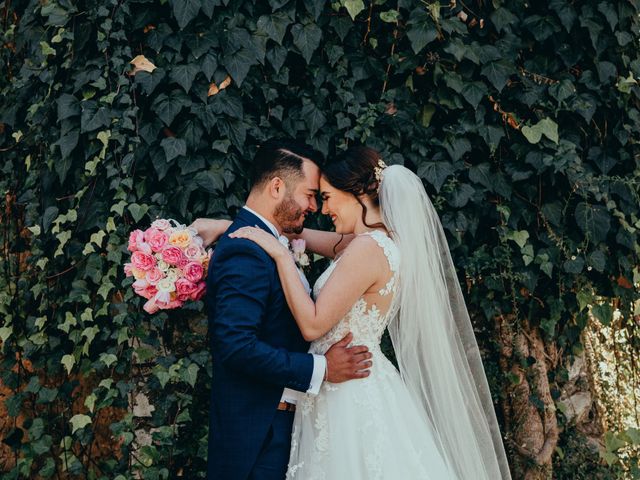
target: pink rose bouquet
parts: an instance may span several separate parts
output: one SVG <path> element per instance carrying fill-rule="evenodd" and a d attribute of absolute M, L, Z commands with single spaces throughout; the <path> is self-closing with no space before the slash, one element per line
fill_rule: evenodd
<path fill-rule="evenodd" d="M 204 249 L 202 238 L 198 236 L 196 230 L 185 226 L 171 219 L 156 219 L 147 230 L 135 230 L 130 234 L 127 247 L 131 254 L 131 261 L 123 265 L 126 277 L 134 276 L 135 280 L 132 287 L 136 293 L 147 300 L 143 308 L 149 313 L 154 313 L 161 309 L 179 308 L 187 301 L 200 299 L 204 296 L 206 285 L 205 278 L 212 251 Z"/>

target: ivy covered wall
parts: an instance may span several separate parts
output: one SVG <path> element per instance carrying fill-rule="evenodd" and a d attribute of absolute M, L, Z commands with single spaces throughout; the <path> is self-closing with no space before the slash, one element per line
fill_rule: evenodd
<path fill-rule="evenodd" d="M 567 368 L 581 352 L 590 314 L 607 326 L 618 308 L 617 327 L 626 332 L 632 353 L 640 351 L 639 326 L 632 304 L 638 298 L 640 205 L 640 41 L 638 0 L 428 2 L 409 0 L 268 0 L 183 0 L 31 1 L 0 1 L 0 169 L 2 250 L 0 284 L 1 402 L 6 409 L 2 461 L 7 478 L 202 478 L 205 472 L 210 368 L 203 305 L 147 317 L 122 272 L 129 231 L 161 215 L 188 223 L 199 216 L 232 216 L 247 195 L 247 168 L 258 143 L 275 135 L 302 138 L 328 156 L 356 141 L 378 148 L 388 163 L 405 163 L 421 176 L 442 218 L 466 298 L 486 354 L 486 363 L 515 478 L 574 478 L 578 467 L 607 479 L 628 474 L 637 460 L 619 454 L 639 439 L 635 430 L 616 431 L 605 457 L 583 443 L 556 404 L 568 377 Z"/>

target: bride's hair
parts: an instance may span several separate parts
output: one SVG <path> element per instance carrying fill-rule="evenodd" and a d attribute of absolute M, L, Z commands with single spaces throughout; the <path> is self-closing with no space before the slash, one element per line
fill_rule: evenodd
<path fill-rule="evenodd" d="M 364 225 L 370 228 L 386 228 L 385 224 L 379 223 L 371 225 L 366 222 L 367 208 L 359 196 L 367 195 L 375 206 L 379 206 L 378 183 L 375 174 L 375 170 L 381 157 L 377 151 L 371 148 L 363 146 L 354 146 L 340 154 L 323 169 L 322 174 L 333 187 L 353 195 L 363 208 L 362 219 Z"/>

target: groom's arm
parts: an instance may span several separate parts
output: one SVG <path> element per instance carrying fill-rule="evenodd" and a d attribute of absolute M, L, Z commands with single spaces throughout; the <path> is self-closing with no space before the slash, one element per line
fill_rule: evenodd
<path fill-rule="evenodd" d="M 210 317 L 212 318 L 212 337 L 213 347 L 220 361 L 228 368 L 262 381 L 304 392 L 309 389 L 314 369 L 314 356 L 306 353 L 291 352 L 283 348 L 277 348 L 258 339 L 258 333 L 265 316 L 270 288 L 270 277 L 274 267 L 270 263 L 269 257 L 258 247 L 253 246 L 249 241 L 235 239 L 233 245 L 227 244 L 217 252 L 222 257 L 214 264 L 216 280 L 215 298 L 209 298 Z"/>

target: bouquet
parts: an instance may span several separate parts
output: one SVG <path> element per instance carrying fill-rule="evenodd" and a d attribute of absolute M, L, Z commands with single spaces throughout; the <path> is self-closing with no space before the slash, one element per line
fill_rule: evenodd
<path fill-rule="evenodd" d="M 143 309 L 149 313 L 154 313 L 161 309 L 172 309 L 181 307 L 186 301 L 202 299 L 206 287 L 205 278 L 212 251 L 204 249 L 202 238 L 198 236 L 196 230 L 181 224 L 172 219 L 157 219 L 144 231 L 137 229 L 130 233 L 128 249 L 131 253 L 131 262 L 124 264 L 124 271 L 127 277 L 132 276 L 136 279 L 132 286 L 135 293 L 147 299 Z"/>

